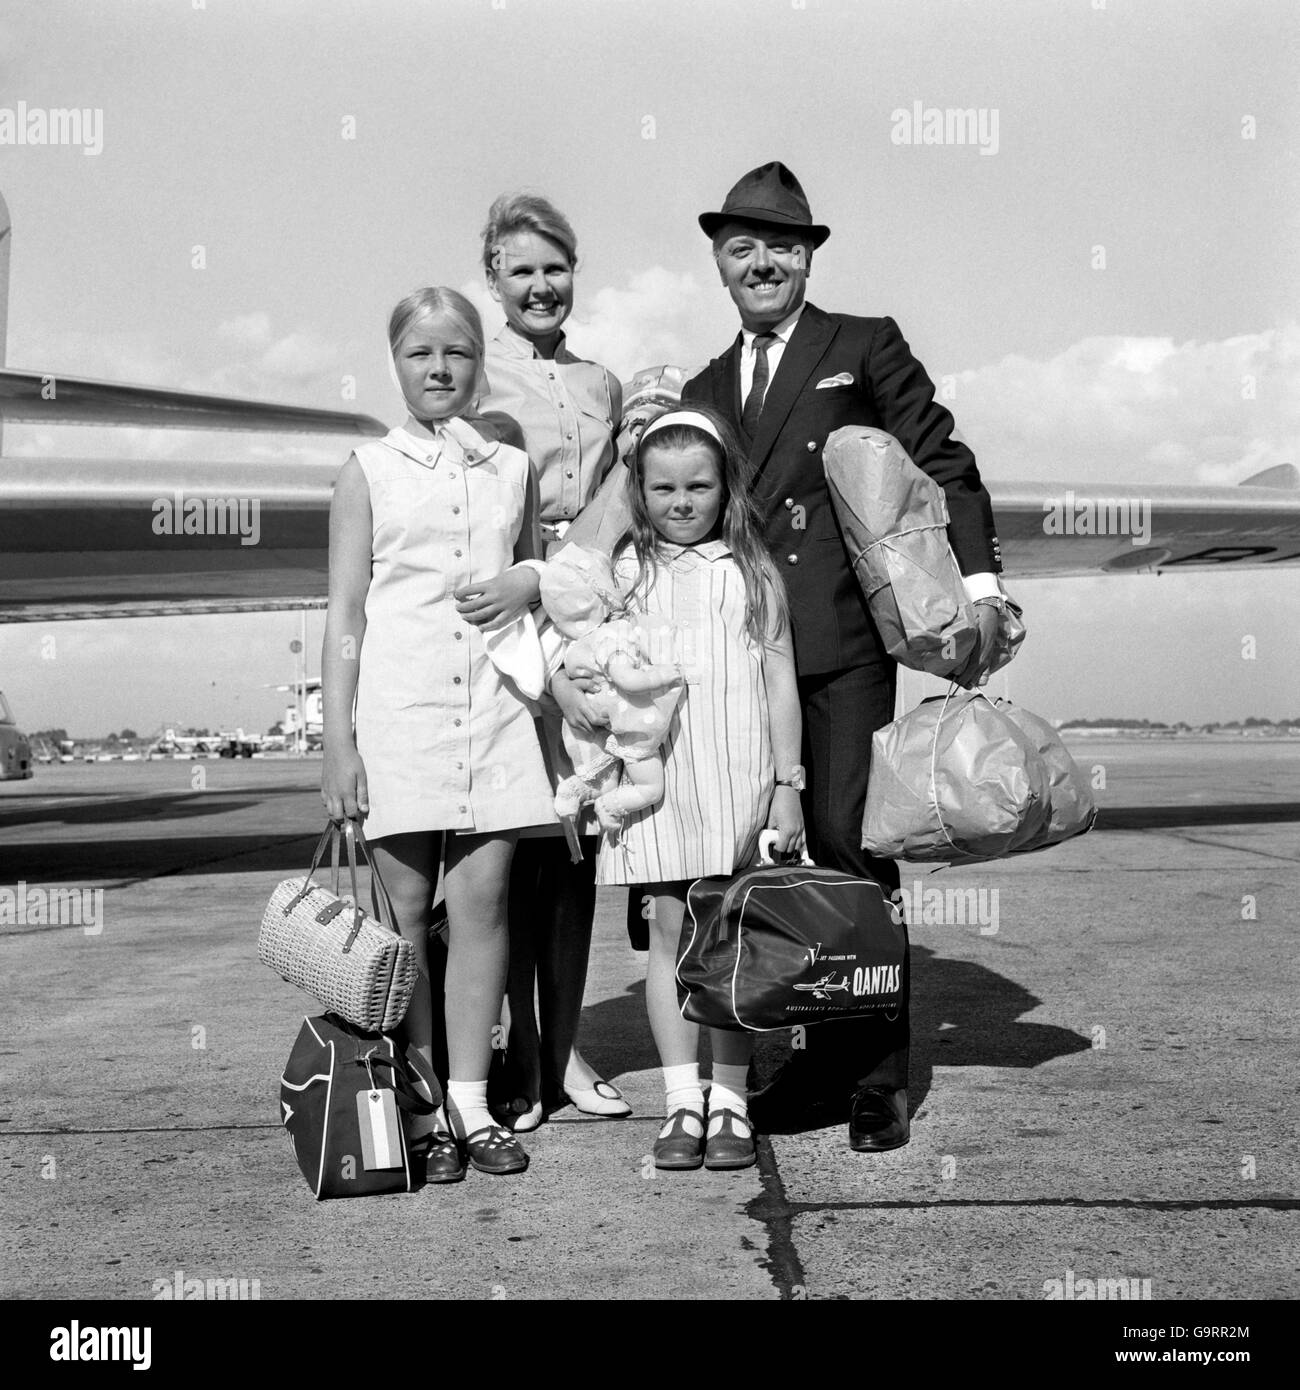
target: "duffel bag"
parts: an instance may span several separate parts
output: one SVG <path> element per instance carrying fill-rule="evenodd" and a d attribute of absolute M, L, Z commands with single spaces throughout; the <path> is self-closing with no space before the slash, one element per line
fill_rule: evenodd
<path fill-rule="evenodd" d="M 442 1098 L 435 1079 L 425 1079 L 431 1100 L 417 1090 L 417 1080 L 400 1046 L 390 1036 L 363 1032 L 336 1014 L 305 1018 L 281 1079 L 281 1119 L 291 1138 L 296 1159 L 317 1200 L 412 1191 L 413 1178 L 409 1147 L 410 1116 L 431 1114 Z"/>
<path fill-rule="evenodd" d="M 892 1019 L 901 1005 L 906 938 L 901 914 L 878 883 L 843 872 L 814 866 L 807 860 L 795 865 L 762 864 L 734 875 L 698 879 L 688 889 L 676 973 L 680 1011 L 686 1020 L 713 1027 L 759 1032 L 883 1014 Z"/>

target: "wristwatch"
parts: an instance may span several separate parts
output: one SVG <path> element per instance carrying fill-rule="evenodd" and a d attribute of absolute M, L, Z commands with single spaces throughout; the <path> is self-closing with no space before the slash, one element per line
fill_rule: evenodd
<path fill-rule="evenodd" d="M 806 788 L 805 768 L 801 765 L 796 765 L 791 769 L 788 778 L 777 777 L 774 785 L 789 787 L 799 792 Z"/>

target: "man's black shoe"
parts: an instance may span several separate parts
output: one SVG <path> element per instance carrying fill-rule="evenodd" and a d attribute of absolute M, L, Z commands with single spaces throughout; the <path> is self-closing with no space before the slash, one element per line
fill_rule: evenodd
<path fill-rule="evenodd" d="M 890 1150 L 906 1145 L 910 1137 L 906 1089 L 893 1090 L 875 1087 L 863 1087 L 853 1098 L 849 1126 L 850 1147 L 856 1152 L 873 1152 Z"/>
<path fill-rule="evenodd" d="M 850 1084 L 838 1088 L 806 1062 L 787 1061 L 776 1073 L 769 1083 L 749 1097 L 749 1114 L 755 1128 L 765 1134 L 789 1134 L 824 1128 L 841 1122 L 848 1117 L 852 1088 Z"/>

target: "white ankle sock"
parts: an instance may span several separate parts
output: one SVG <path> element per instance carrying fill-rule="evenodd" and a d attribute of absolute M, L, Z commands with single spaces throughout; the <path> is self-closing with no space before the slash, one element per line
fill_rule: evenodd
<path fill-rule="evenodd" d="M 688 1131 L 699 1135 L 703 1133 L 704 1097 L 697 1063 L 662 1068 L 666 1095 L 665 1108 L 667 1116 L 671 1117 L 676 1110 L 684 1108 L 693 1112 L 700 1118 L 698 1131 L 687 1121 Z"/>
<path fill-rule="evenodd" d="M 458 1138 L 464 1139 L 481 1129 L 495 1123 L 486 1104 L 487 1081 L 467 1082 L 448 1080 L 446 1106 L 452 1133 Z"/>
<path fill-rule="evenodd" d="M 730 1110 L 737 1118 L 734 1128 L 741 1137 L 748 1137 L 750 1131 L 747 1122 L 747 1081 L 748 1065 L 729 1065 L 714 1063 L 709 1096 L 709 1137 L 713 1136 L 721 1129 L 723 1112 Z"/>

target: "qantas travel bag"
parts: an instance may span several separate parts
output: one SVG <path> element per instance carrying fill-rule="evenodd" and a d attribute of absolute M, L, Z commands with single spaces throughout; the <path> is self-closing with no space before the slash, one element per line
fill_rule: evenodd
<path fill-rule="evenodd" d="M 409 1148 L 409 1115 L 431 1114 L 441 1100 L 441 1090 L 425 1081 L 433 1101 L 420 1094 L 414 1073 L 402 1050 L 391 1037 L 361 1031 L 336 1014 L 305 1018 L 281 1080 L 281 1120 L 290 1136 L 299 1167 L 318 1200 L 411 1191 L 414 1184 Z"/>
<path fill-rule="evenodd" d="M 901 1003 L 905 934 L 901 914 L 875 881 L 805 863 L 793 865 L 760 864 L 733 877 L 700 878 L 689 887 L 676 969 L 679 1005 L 685 1019 L 711 1027 L 758 1032 L 880 1014 L 893 1018 Z"/>

